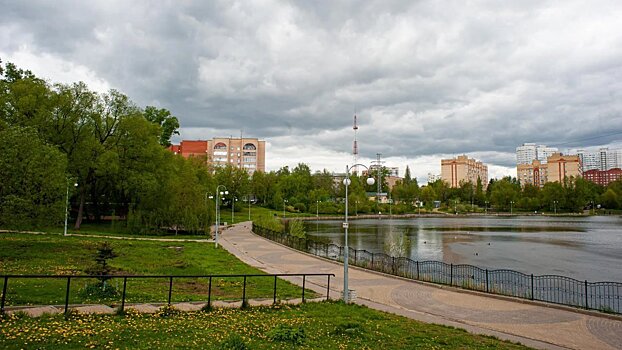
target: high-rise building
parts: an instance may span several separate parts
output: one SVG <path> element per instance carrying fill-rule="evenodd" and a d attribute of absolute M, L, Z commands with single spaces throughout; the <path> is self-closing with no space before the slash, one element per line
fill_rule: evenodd
<path fill-rule="evenodd" d="M 517 164 L 531 164 L 534 160 L 538 160 L 544 165 L 547 161 L 548 157 L 559 151 L 558 149 L 553 147 L 549 147 L 545 145 L 537 145 L 534 143 L 525 143 L 517 148 L 516 149 Z"/>
<path fill-rule="evenodd" d="M 582 169 L 584 173 L 590 170 L 597 170 L 604 171 L 616 168 L 622 168 L 622 150 L 618 149 L 610 150 L 607 148 L 601 148 L 597 151 L 589 152 L 583 149 L 578 149 L 576 153 L 580 158 L 582 162 Z"/>
<path fill-rule="evenodd" d="M 173 145 L 169 147 L 170 150 L 185 157 L 205 157 L 207 163 L 219 166 L 229 164 L 246 170 L 252 174 L 255 170 L 265 171 L 265 142 L 256 138 L 214 138 L 210 140 L 182 140 L 179 145 Z"/>
<path fill-rule="evenodd" d="M 452 187 L 459 187 L 461 182 L 470 182 L 476 185 L 478 178 L 479 178 L 484 186 L 486 186 L 488 182 L 488 175 L 487 166 L 481 162 L 468 158 L 465 154 L 452 159 L 445 159 L 441 160 L 441 178 Z"/>

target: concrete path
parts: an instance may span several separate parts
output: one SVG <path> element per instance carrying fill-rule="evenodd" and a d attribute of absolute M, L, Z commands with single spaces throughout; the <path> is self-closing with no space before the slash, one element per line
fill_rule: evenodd
<path fill-rule="evenodd" d="M 540 349 L 622 349 L 622 318 L 603 315 L 517 299 L 495 296 L 448 287 L 412 281 L 358 268 L 351 268 L 349 285 L 357 294 L 356 302 L 376 309 L 401 315 L 424 322 L 441 324 L 465 329 L 469 332 L 494 336 Z M 341 264 L 296 251 L 251 233 L 252 224 L 246 221 L 224 231 L 219 240 L 223 247 L 243 261 L 268 273 L 333 273 L 337 276 L 331 280 L 331 298 L 340 298 L 343 282 L 343 268 Z M 307 278 L 307 287 L 325 295 L 327 278 Z M 302 285 L 301 278 L 292 278 L 291 282 Z"/>

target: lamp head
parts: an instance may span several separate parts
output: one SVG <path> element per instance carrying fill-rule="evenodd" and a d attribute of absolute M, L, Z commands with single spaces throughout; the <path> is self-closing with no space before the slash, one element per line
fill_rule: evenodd
<path fill-rule="evenodd" d="M 373 185 L 375 183 L 375 179 L 373 177 L 369 177 L 366 181 L 367 184 L 369 185 Z"/>
<path fill-rule="evenodd" d="M 343 181 L 343 184 L 347 186 L 349 186 L 351 184 L 351 180 L 349 178 L 345 178 Z"/>
<path fill-rule="evenodd" d="M 226 195 L 230 194 L 229 193 L 228 190 L 225 190 L 224 193 Z"/>

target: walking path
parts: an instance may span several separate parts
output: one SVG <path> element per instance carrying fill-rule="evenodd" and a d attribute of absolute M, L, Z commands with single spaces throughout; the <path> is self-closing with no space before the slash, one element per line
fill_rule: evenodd
<path fill-rule="evenodd" d="M 542 349 L 622 349 L 622 317 L 609 316 L 539 303 L 463 290 L 446 286 L 438 286 L 391 276 L 354 267 L 349 270 L 349 288 L 356 291 L 356 303 L 376 309 L 401 315 L 420 321 L 458 327 L 473 333 L 489 335 Z M 253 234 L 251 221 L 234 226 L 224 231 L 219 240 L 223 247 L 243 261 L 268 273 L 334 273 L 336 277 L 331 280 L 331 298 L 336 299 L 340 298 L 343 282 L 343 265 L 338 263 L 294 250 Z M 306 286 L 320 293 L 326 293 L 326 279 L 307 278 Z M 301 278 L 293 278 L 290 282 L 302 284 Z"/>

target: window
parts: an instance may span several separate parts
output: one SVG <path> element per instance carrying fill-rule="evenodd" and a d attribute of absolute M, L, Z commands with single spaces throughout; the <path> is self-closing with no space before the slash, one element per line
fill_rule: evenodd
<path fill-rule="evenodd" d="M 255 145 L 251 143 L 248 143 L 244 145 L 243 149 L 246 150 L 256 150 L 256 146 Z"/>
<path fill-rule="evenodd" d="M 225 151 L 216 151 L 212 154 L 214 154 L 214 156 L 226 156 L 227 154 L 227 152 Z"/>
<path fill-rule="evenodd" d="M 219 150 L 226 150 L 227 146 L 224 143 L 220 142 L 221 143 L 217 143 L 214 147 L 214 149 Z"/>
<path fill-rule="evenodd" d="M 256 152 L 243 152 L 243 155 L 246 156 L 256 156 Z"/>

